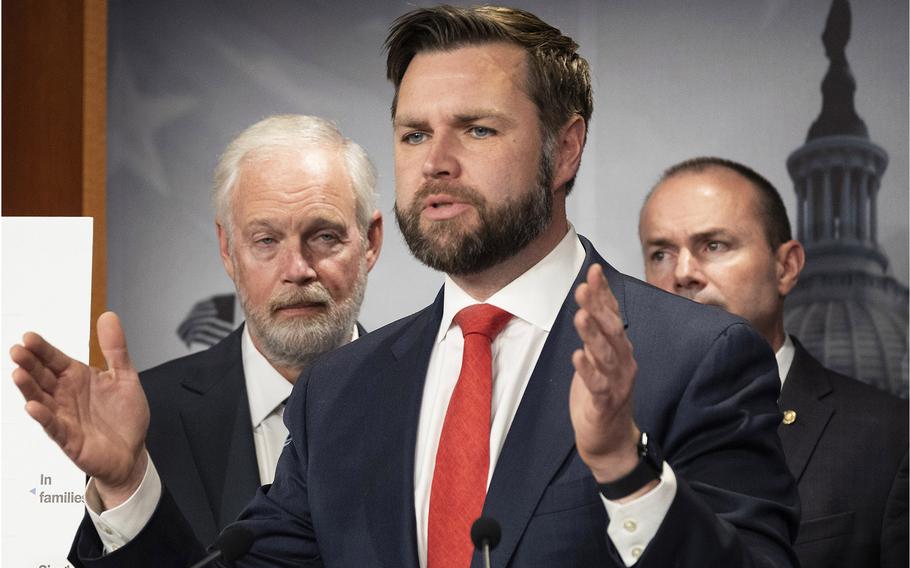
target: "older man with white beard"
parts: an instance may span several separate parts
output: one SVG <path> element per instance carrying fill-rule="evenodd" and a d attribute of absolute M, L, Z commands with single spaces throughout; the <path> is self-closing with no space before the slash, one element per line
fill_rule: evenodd
<path fill-rule="evenodd" d="M 139 375 L 150 406 L 150 424 L 146 444 L 161 478 L 178 500 L 182 511 L 200 540 L 209 542 L 236 517 L 261 484 L 271 483 L 287 431 L 282 420 L 284 404 L 299 374 L 313 358 L 357 338 L 363 331 L 356 322 L 370 270 L 379 256 L 382 238 L 382 218 L 375 206 L 375 169 L 361 146 L 344 138 L 333 124 L 316 116 L 272 116 L 248 128 L 230 143 L 215 169 L 213 199 L 221 256 L 226 272 L 234 282 L 247 322 L 208 350 L 162 364 Z"/>

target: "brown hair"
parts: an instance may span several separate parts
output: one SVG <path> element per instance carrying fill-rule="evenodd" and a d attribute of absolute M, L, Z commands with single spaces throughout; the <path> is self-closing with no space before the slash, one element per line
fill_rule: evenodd
<path fill-rule="evenodd" d="M 593 111 L 593 99 L 588 62 L 577 53 L 578 45 L 569 37 L 531 13 L 520 9 L 490 6 L 483 6 L 467 8 L 443 5 L 432 8 L 420 8 L 404 14 L 393 22 L 384 45 L 387 51 L 387 76 L 396 88 L 391 110 L 393 119 L 396 113 L 400 84 L 408 66 L 416 54 L 428 51 L 457 49 L 464 46 L 507 41 L 526 50 L 529 69 L 526 91 L 537 107 L 542 131 L 543 147 L 553 149 L 559 131 L 573 115 L 581 115 L 587 127 Z M 565 184 L 567 193 L 573 185 L 574 179 Z"/>

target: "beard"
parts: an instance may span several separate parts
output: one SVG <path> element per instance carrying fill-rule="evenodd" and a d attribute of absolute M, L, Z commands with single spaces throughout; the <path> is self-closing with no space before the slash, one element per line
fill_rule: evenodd
<path fill-rule="evenodd" d="M 285 290 L 272 296 L 265 306 L 252 306 L 239 277 L 235 283 L 251 335 L 258 340 L 257 346 L 268 361 L 274 366 L 301 370 L 317 357 L 346 343 L 351 339 L 354 327 L 364 295 L 368 273 L 365 259 L 362 259 L 351 296 L 337 303 L 324 285 L 317 281 L 302 287 Z M 324 304 L 327 309 L 315 315 L 290 318 L 279 317 L 278 311 L 283 308 L 312 303 Z"/>
<path fill-rule="evenodd" d="M 455 183 L 432 181 L 423 184 L 406 209 L 402 210 L 395 205 L 396 222 L 412 254 L 426 266 L 453 275 L 466 275 L 480 272 L 510 258 L 522 250 L 546 229 L 552 218 L 553 196 L 550 190 L 553 174 L 553 153 L 545 141 L 539 164 L 536 184 L 522 195 L 499 205 L 490 204 L 475 188 Z M 459 201 L 472 205 L 479 217 L 479 224 L 473 231 L 462 227 L 463 220 L 459 218 L 435 221 L 428 227 L 422 228 L 420 224 L 424 200 L 431 195 L 443 193 L 452 196 Z"/>

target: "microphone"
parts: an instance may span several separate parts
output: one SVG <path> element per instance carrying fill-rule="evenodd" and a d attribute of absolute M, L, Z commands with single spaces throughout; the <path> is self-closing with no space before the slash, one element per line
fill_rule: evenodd
<path fill-rule="evenodd" d="M 218 558 L 223 558 L 225 561 L 230 562 L 246 554 L 252 546 L 254 538 L 252 531 L 242 525 L 236 524 L 232 524 L 225 528 L 216 539 L 212 546 L 214 550 L 204 558 L 190 568 L 202 568 Z"/>
<path fill-rule="evenodd" d="M 499 524 L 495 519 L 488 517 L 479 517 L 472 525 L 470 533 L 472 541 L 476 549 L 482 551 L 485 568 L 491 568 L 490 551 L 496 547 L 500 541 L 501 537 L 501 529 Z"/>

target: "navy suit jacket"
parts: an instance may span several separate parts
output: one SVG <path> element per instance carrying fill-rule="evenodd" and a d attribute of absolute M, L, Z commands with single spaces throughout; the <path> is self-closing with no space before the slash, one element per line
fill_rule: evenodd
<path fill-rule="evenodd" d="M 758 334 L 742 320 L 664 292 L 615 271 L 582 239 L 588 254 L 578 282 L 593 262 L 602 264 L 618 301 L 639 366 L 634 395 L 635 420 L 660 445 L 677 476 L 678 491 L 661 527 L 637 564 L 643 567 L 688 566 L 795 566 L 790 543 L 796 532 L 798 499 L 777 438 L 779 380 L 772 352 Z M 416 432 L 425 375 L 442 312 L 441 293 L 432 305 L 321 358 L 298 380 L 284 416 L 292 436 L 282 455 L 273 485 L 261 489 L 240 519 L 257 536 L 252 550 L 237 566 L 418 567 L 413 479 Z M 570 292 L 549 335 L 497 461 L 483 512 L 500 521 L 503 538 L 492 554 L 493 565 L 500 567 L 624 566 L 606 533 L 608 519 L 593 477 L 576 452 L 568 405 L 572 352 L 582 344 L 572 323 L 577 307 Z M 185 534 L 172 499 L 165 493 L 153 518 L 133 542 L 104 558 L 93 526 L 83 524 L 74 544 L 72 559 L 80 566 L 178 566 L 202 556 L 202 548 Z M 481 566 L 478 553 L 472 566 Z"/>
<path fill-rule="evenodd" d="M 876 567 L 908 567 L 908 407 L 906 401 L 825 368 L 794 338 L 796 354 L 781 393 L 780 408 L 797 412 L 793 424 L 781 424 L 779 431 L 788 464 L 798 483 L 802 508 L 802 520 L 794 548 L 803 568 Z"/>

